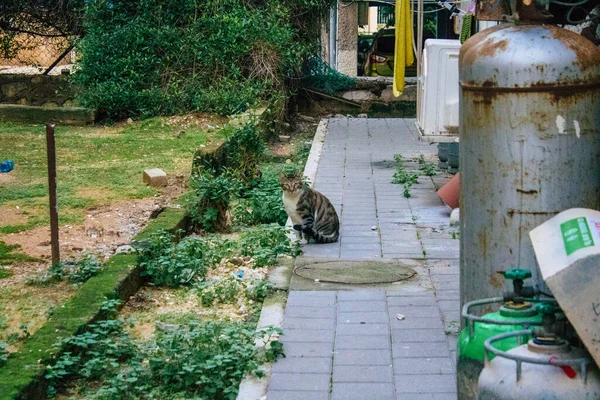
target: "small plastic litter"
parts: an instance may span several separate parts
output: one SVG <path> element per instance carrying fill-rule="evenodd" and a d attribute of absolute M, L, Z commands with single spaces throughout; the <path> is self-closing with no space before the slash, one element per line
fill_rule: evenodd
<path fill-rule="evenodd" d="M 244 275 L 242 270 L 241 269 L 237 272 L 236 276 L 239 278 L 243 278 Z"/>
<path fill-rule="evenodd" d="M 0 172 L 3 173 L 7 173 L 13 170 L 14 168 L 14 162 L 10 160 L 3 161 L 5 162 L 0 163 Z"/>
<path fill-rule="evenodd" d="M 396 317 L 399 320 L 403 320 L 405 319 L 405 315 L 401 314 L 397 314 Z"/>

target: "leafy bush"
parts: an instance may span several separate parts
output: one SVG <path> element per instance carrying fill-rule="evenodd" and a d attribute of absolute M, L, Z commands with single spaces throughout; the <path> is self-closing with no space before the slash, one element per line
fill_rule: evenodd
<path fill-rule="evenodd" d="M 94 399 L 156 398 L 182 399 L 191 397 L 208 400 L 236 399 L 239 383 L 245 374 L 254 373 L 260 375 L 258 368 L 262 363 L 272 361 L 283 354 L 282 344 L 274 340 L 282 331 L 269 327 L 257 332 L 251 326 L 243 324 L 202 323 L 194 322 L 181 329 L 158 334 L 155 343 L 139 344 L 133 341 L 124 329 L 125 320 L 106 320 L 90 326 L 90 330 L 62 341 L 57 346 L 66 346 L 70 351 L 64 353 L 48 369 L 46 376 L 49 384 L 48 393 L 52 397 L 70 381 L 77 380 L 77 390 L 87 398 Z M 256 349 L 255 340 L 266 337 L 267 346 L 262 349 Z"/>
<path fill-rule="evenodd" d="M 251 1 L 227 0 L 153 0 L 141 1 L 119 0 L 92 0 L 87 3 L 84 24 L 87 34 L 79 46 L 80 59 L 74 81 L 84 87 L 80 101 L 86 106 L 97 108 L 103 114 L 111 118 L 179 113 L 194 110 L 217 112 L 225 115 L 241 111 L 261 100 L 268 100 L 281 95 L 281 88 L 287 77 L 296 74 L 303 60 L 318 53 L 319 35 L 319 14 L 328 9 L 332 0 L 273 0 Z"/>
<path fill-rule="evenodd" d="M 205 153 L 200 151 L 194 156 L 192 174 L 201 174 L 208 171 L 214 175 L 220 175 L 224 173 L 228 173 L 246 184 L 250 183 L 259 176 L 259 162 L 266 149 L 265 143 L 254 120 L 253 119 L 239 128 L 229 126 L 223 129 L 223 132 L 227 137 L 223 145 L 217 151 Z"/>
<path fill-rule="evenodd" d="M 286 223 L 287 217 L 282 200 L 282 190 L 280 184 L 278 175 L 272 171 L 269 173 L 265 173 L 258 183 L 258 185 L 247 193 L 246 199 L 242 199 L 236 206 L 233 213 L 236 222 L 249 225 L 256 224 L 265 224 L 276 223 L 283 226 Z"/>
<path fill-rule="evenodd" d="M 203 279 L 206 274 L 208 266 L 204 257 L 208 247 L 205 240 L 199 239 L 185 239 L 177 243 L 173 243 L 173 235 L 166 232 L 161 232 L 151 237 L 150 242 L 140 249 L 139 264 L 143 269 L 142 275 L 149 276 L 156 285 L 176 287 L 181 285 L 190 283 L 194 278 L 199 279 Z"/>
<path fill-rule="evenodd" d="M 104 268 L 104 263 L 92 255 L 86 255 L 79 260 L 61 261 L 50 266 L 48 270 L 39 274 L 30 275 L 27 279 L 27 284 L 35 286 L 45 286 L 62 281 L 67 281 L 76 285 L 84 283 L 92 277 L 100 273 Z"/>
<path fill-rule="evenodd" d="M 186 210 L 199 230 L 226 232 L 229 225 L 229 205 L 234 195 L 239 192 L 241 188 L 241 184 L 232 174 L 226 173 L 216 176 L 210 172 L 205 172 L 191 177 L 189 185 L 192 191 L 187 194 L 185 198 Z"/>
<path fill-rule="evenodd" d="M 292 245 L 287 235 L 286 228 L 277 224 L 269 224 L 250 228 L 242 232 L 239 243 L 242 255 L 251 257 L 256 261 L 256 266 L 261 267 L 275 264 L 277 256 L 281 254 L 286 254 L 295 256 L 300 253 L 300 249 L 297 243 Z"/>
<path fill-rule="evenodd" d="M 150 359 L 150 367 L 154 378 L 163 383 L 169 393 L 194 393 L 200 395 L 202 399 L 236 399 L 239 383 L 246 373 L 258 373 L 258 368 L 263 362 L 273 361 L 283 353 L 281 343 L 272 341 L 266 350 L 259 352 L 255 346 L 255 340 L 266 335 L 280 334 L 281 330 L 272 328 L 258 333 L 251 326 L 209 323 L 205 324 L 190 324 L 188 330 L 167 332 L 157 340 L 157 348 Z"/>
<path fill-rule="evenodd" d="M 85 378 L 91 380 L 99 379 L 116 372 L 120 366 L 120 362 L 129 358 L 135 354 L 135 348 L 129 336 L 124 330 L 125 324 L 124 320 L 104 320 L 89 325 L 88 330 L 80 334 L 67 338 L 56 344 L 57 347 L 69 350 L 59 357 L 53 365 L 49 366 L 45 377 L 49 382 L 48 391 L 49 396 L 55 395 L 64 382 L 69 379 Z"/>

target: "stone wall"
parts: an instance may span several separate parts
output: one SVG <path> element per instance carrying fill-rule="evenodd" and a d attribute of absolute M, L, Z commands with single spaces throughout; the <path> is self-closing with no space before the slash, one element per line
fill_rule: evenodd
<path fill-rule="evenodd" d="M 0 74 L 0 104 L 13 104 L 31 106 L 62 107 L 71 107 L 75 105 L 75 95 L 77 91 L 75 87 L 68 81 L 68 76 L 61 75 L 57 76 L 32 75 Z"/>
<path fill-rule="evenodd" d="M 398 97 L 394 97 L 392 90 L 393 78 L 380 77 L 376 78 L 364 77 L 357 78 L 355 88 L 338 93 L 340 97 L 361 103 L 366 102 L 381 102 L 386 104 L 398 101 L 409 101 L 416 102 L 417 88 L 417 83 L 416 78 L 406 78 L 404 92 Z"/>

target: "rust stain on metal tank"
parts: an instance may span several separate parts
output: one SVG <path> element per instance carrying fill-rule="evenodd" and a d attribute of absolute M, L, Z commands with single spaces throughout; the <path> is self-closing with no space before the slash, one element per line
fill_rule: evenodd
<path fill-rule="evenodd" d="M 507 211 L 507 215 L 512 218 L 515 214 L 518 215 L 549 215 L 553 216 L 561 212 L 559 211 L 550 212 L 540 211 L 528 211 L 522 210 L 508 209 Z"/>
<path fill-rule="evenodd" d="M 538 193 L 538 191 L 536 190 L 530 190 L 516 189 L 517 192 L 524 194 L 533 195 L 537 195 Z"/>
<path fill-rule="evenodd" d="M 592 42 L 580 35 L 570 31 L 554 26 L 546 26 L 552 35 L 554 39 L 558 40 L 567 47 L 575 52 L 577 59 L 577 61 L 582 70 L 594 67 L 600 65 L 600 53 L 596 47 Z"/>
<path fill-rule="evenodd" d="M 481 47 L 485 48 L 489 45 L 494 42 L 494 38 L 489 38 L 489 35 L 499 30 L 507 28 L 503 25 L 497 25 L 473 36 L 462 45 L 459 55 L 459 64 L 469 66 L 473 64 L 482 54 L 480 50 Z M 509 46 L 507 42 L 505 46 Z"/>

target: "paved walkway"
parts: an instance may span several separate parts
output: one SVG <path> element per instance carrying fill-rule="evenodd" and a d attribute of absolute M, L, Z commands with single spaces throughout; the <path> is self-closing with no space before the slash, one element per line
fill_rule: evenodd
<path fill-rule="evenodd" d="M 341 239 L 335 244 L 305 246 L 305 256 L 341 259 L 411 259 L 420 275 L 419 285 L 400 284 L 381 290 L 349 286 L 347 290 L 310 291 L 290 290 L 283 323 L 284 335 L 281 339 L 287 356 L 274 365 L 268 388 L 267 400 L 354 400 L 426 400 L 456 399 L 455 376 L 455 333 L 459 323 L 459 280 L 458 269 L 459 241 L 453 238 L 453 230 L 448 226 L 450 210 L 442 204 L 435 192 L 437 186 L 448 180 L 450 176 L 420 177 L 419 183 L 413 186 L 410 199 L 403 198 L 403 186 L 390 183 L 395 169 L 394 154 L 401 154 L 407 159 L 416 159 L 421 154 L 432 157 L 437 146 L 419 142 L 413 119 L 358 119 L 336 118 L 329 121 L 327 134 L 314 186 L 331 200 L 341 218 Z"/>

